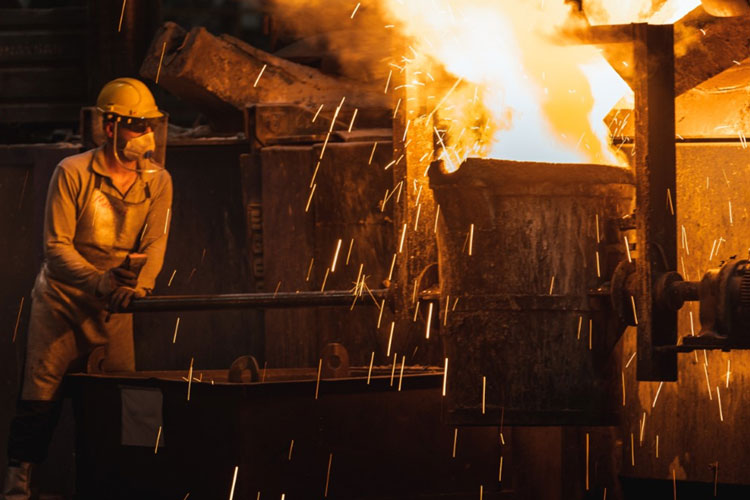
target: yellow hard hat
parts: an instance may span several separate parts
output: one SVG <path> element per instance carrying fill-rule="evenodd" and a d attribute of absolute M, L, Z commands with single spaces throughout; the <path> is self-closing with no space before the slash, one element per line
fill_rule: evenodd
<path fill-rule="evenodd" d="M 123 117 L 136 118 L 158 118 L 164 115 L 158 108 L 153 96 L 145 84 L 134 78 L 118 78 L 104 85 L 99 94 L 96 105 L 99 111 L 103 113 L 112 113 Z"/>

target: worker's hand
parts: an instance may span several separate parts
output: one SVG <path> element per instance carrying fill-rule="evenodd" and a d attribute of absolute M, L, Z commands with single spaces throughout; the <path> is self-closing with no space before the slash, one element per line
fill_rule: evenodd
<path fill-rule="evenodd" d="M 133 272 L 129 270 L 122 267 L 114 267 L 108 271 L 111 275 L 112 280 L 115 288 L 122 287 L 128 287 L 135 288 L 137 284 L 137 275 Z"/>
<path fill-rule="evenodd" d="M 131 300 L 134 298 L 140 298 L 145 296 L 145 292 L 137 290 L 131 287 L 118 287 L 111 295 L 109 301 L 109 311 L 114 313 L 121 312 L 130 305 Z"/>
<path fill-rule="evenodd" d="M 137 284 L 137 276 L 133 272 L 121 267 L 114 267 L 105 272 L 100 279 L 96 289 L 98 296 L 103 297 L 108 296 L 119 287 L 126 287 L 135 288 Z"/>

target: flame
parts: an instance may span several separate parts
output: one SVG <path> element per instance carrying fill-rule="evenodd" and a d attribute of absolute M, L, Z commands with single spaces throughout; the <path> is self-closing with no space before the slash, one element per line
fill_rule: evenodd
<path fill-rule="evenodd" d="M 627 164 L 613 149 L 604 118 L 618 101 L 632 93 L 626 84 L 604 59 L 596 47 L 575 44 L 562 38 L 560 28 L 577 23 L 584 23 L 570 5 L 558 0 L 382 0 L 387 12 L 398 20 L 398 27 L 412 42 L 402 62 L 409 65 L 415 75 L 437 73 L 441 69 L 457 82 L 442 97 L 432 96 L 445 163 L 451 171 L 469 155 L 531 161 Z M 699 4 L 699 0 L 669 0 L 654 11 L 651 1 L 594 0 L 584 3 L 587 15 L 596 23 L 660 22 L 672 23 Z"/>

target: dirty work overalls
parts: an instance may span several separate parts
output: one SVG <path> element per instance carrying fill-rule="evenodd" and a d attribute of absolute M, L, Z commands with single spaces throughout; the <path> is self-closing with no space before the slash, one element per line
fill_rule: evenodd
<path fill-rule="evenodd" d="M 107 322 L 106 300 L 54 279 L 46 262 L 37 277 L 32 294 L 31 318 L 28 333 L 27 354 L 21 400 L 49 401 L 59 399 L 59 390 L 64 374 L 73 366 L 81 366 L 90 352 L 97 346 L 106 346 L 106 358 L 101 367 L 106 371 L 133 371 L 135 367 L 132 326 L 132 314 L 112 314 Z M 127 202 L 117 196 L 101 191 L 102 182 L 107 182 L 101 174 L 94 172 L 90 179 L 95 185 L 77 219 L 73 243 L 76 250 L 100 271 L 105 271 L 122 263 L 128 253 L 137 250 L 151 202 L 148 182 L 140 196 Z M 88 168 L 91 169 L 98 150 L 93 150 Z M 138 177 L 130 190 L 139 182 Z"/>

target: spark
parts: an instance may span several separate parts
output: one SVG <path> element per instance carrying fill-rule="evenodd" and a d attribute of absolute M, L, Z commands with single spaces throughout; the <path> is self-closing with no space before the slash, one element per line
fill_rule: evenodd
<path fill-rule="evenodd" d="M 167 234 L 168 224 L 169 224 L 170 214 L 171 208 L 168 208 L 167 211 L 164 228 L 164 234 Z"/>
<path fill-rule="evenodd" d="M 334 273 L 335 271 L 336 266 L 338 257 L 342 243 L 342 239 L 338 239 L 337 245 L 333 259 L 331 267 L 331 273 Z"/>
<path fill-rule="evenodd" d="M 309 209 L 317 184 L 314 184 L 310 192 L 305 209 L 306 214 L 307 213 Z"/>
<path fill-rule="evenodd" d="M 190 401 L 192 378 L 193 370 L 194 358 L 191 357 L 191 359 L 188 376 L 187 402 L 188 401 Z"/>
<path fill-rule="evenodd" d="M 625 367 L 626 368 L 628 368 L 632 361 L 635 357 L 636 356 L 636 352 L 633 352 L 628 361 Z"/>
<path fill-rule="evenodd" d="M 474 224 L 471 224 L 470 227 L 469 237 L 468 254 L 470 256 L 472 255 L 473 243 L 474 228 Z M 553 284 L 554 282 L 554 276 L 553 278 Z"/>
<path fill-rule="evenodd" d="M 126 1 L 128 0 L 123 0 L 122 6 L 121 13 L 118 26 L 118 33 L 121 32 L 122 23 L 123 21 L 126 4 Z"/>
<path fill-rule="evenodd" d="M 387 346 L 387 357 L 390 357 L 390 355 L 392 343 L 393 336 L 395 328 L 395 321 L 392 321 L 391 324 L 389 338 Z"/>
<path fill-rule="evenodd" d="M 695 336 L 694 326 L 693 313 L 692 311 L 689 311 L 690 322 L 691 330 L 691 336 Z"/>
<path fill-rule="evenodd" d="M 632 309 L 634 317 L 634 321 L 635 325 L 638 325 L 638 321 L 637 317 L 635 299 L 634 301 L 634 296 L 631 295 L 630 297 L 631 301 Z"/>
<path fill-rule="evenodd" d="M 586 491 L 589 491 L 589 468 L 590 468 L 589 464 L 590 450 L 589 451 L 590 445 L 590 437 L 589 433 L 586 433 L 586 443 L 585 462 L 586 466 L 585 477 L 585 487 Z"/>
<path fill-rule="evenodd" d="M 323 281 L 321 286 L 321 290 L 319 291 L 323 292 L 324 291 L 328 276 L 329 276 L 330 268 L 326 268 L 326 270 Z"/>
<path fill-rule="evenodd" d="M 168 283 L 167 287 L 171 287 L 171 285 L 176 273 L 176 269 L 174 269 L 172 273 L 168 282 Z"/>
<path fill-rule="evenodd" d="M 420 203 L 417 207 L 417 211 L 416 213 L 414 227 L 414 231 L 417 231 L 418 227 L 418 223 L 421 211 L 421 205 Z"/>
<path fill-rule="evenodd" d="M 409 119 L 406 124 L 403 135 L 402 140 L 402 142 L 406 140 L 407 135 L 411 120 Z"/>
<path fill-rule="evenodd" d="M 591 350 L 592 350 L 592 344 L 593 324 L 593 319 L 590 318 L 589 321 L 589 336 L 588 349 Z"/>
<path fill-rule="evenodd" d="M 444 326 L 447 326 L 448 315 L 450 302 L 450 297 L 451 296 L 447 295 L 446 300 L 446 302 L 444 314 L 444 318 L 443 322 Z"/>
<path fill-rule="evenodd" d="M 416 304 L 415 309 L 413 320 L 413 322 L 416 322 L 418 315 L 418 313 L 421 302 L 418 301 Z"/>
<path fill-rule="evenodd" d="M 730 387 L 729 386 L 729 382 L 731 371 L 730 366 L 731 368 L 731 364 L 729 358 L 727 361 L 726 384 L 726 388 Z"/>
<path fill-rule="evenodd" d="M 313 118 L 311 122 L 314 123 L 318 117 L 324 106 L 324 104 L 321 104 L 318 109 Z"/>
<path fill-rule="evenodd" d="M 549 291 L 548 295 L 552 295 L 554 286 L 555 278 L 554 274 L 551 279 L 550 288 L 549 286 Z"/>
<path fill-rule="evenodd" d="M 655 457 L 658 458 L 659 458 L 659 436 L 657 433 L 656 438 L 655 453 Z"/>
<path fill-rule="evenodd" d="M 482 376 L 482 412 L 483 416 L 485 414 L 486 392 L 486 376 Z"/>
<path fill-rule="evenodd" d="M 329 486 L 330 474 L 331 470 L 333 453 L 329 453 L 329 458 L 327 472 L 325 489 L 324 493 L 324 497 L 327 498 Z"/>
<path fill-rule="evenodd" d="M 447 384 L 448 364 L 448 359 L 447 357 L 445 358 L 444 371 L 443 383 L 442 396 L 445 397 L 446 395 Z"/>
<path fill-rule="evenodd" d="M 162 430 L 162 426 L 160 425 L 158 428 L 157 436 L 156 438 L 156 442 L 154 450 L 154 454 L 156 455 L 158 451 L 159 444 Z"/>
<path fill-rule="evenodd" d="M 291 461 L 292 457 L 293 448 L 294 444 L 294 439 L 292 439 L 290 443 L 290 445 L 288 455 L 288 461 Z"/>
<path fill-rule="evenodd" d="M 599 219 L 598 214 L 595 214 L 595 219 L 596 235 L 596 239 L 597 245 L 600 241 L 600 236 L 599 223 Z"/>
<path fill-rule="evenodd" d="M 429 340 L 430 334 L 431 322 L 432 318 L 433 306 L 433 302 L 430 302 L 428 306 L 427 320 L 426 327 L 426 333 L 425 338 Z"/>
<path fill-rule="evenodd" d="M 238 466 L 235 466 L 233 478 L 231 487 L 230 491 L 229 500 L 232 500 L 233 498 L 238 472 Z"/>
<path fill-rule="evenodd" d="M 386 300 L 385 297 L 382 301 L 382 302 L 379 309 L 380 309 L 379 316 L 377 324 L 377 329 L 379 329 L 381 324 L 383 312 L 384 311 L 385 301 Z"/>
<path fill-rule="evenodd" d="M 437 205 L 435 218 L 434 227 L 434 231 L 432 232 L 436 233 L 437 232 L 438 220 L 440 212 L 440 205 Z"/>
<path fill-rule="evenodd" d="M 358 2 L 353 11 L 350 17 L 352 19 L 353 19 L 356 13 L 360 6 L 360 3 Z"/>
<path fill-rule="evenodd" d="M 453 311 L 455 311 L 456 308 L 459 300 L 459 297 L 456 297 L 456 298 L 453 305 L 451 309 Z"/>
<path fill-rule="evenodd" d="M 12 337 L 12 343 L 16 343 L 15 342 L 17 335 L 18 328 L 19 326 L 22 313 L 24 302 L 25 297 L 21 297 L 19 309 L 17 314 L 17 318 L 15 324 L 14 331 Z"/>
<path fill-rule="evenodd" d="M 161 69 L 166 46 L 166 40 L 163 44 L 159 62 L 158 66 L 157 73 L 155 80 L 155 83 L 158 84 Z"/>
<path fill-rule="evenodd" d="M 500 459 L 499 467 L 498 482 L 502 482 L 502 476 L 503 460 L 503 456 L 501 456 Z"/>
<path fill-rule="evenodd" d="M 394 109 L 393 118 L 395 119 L 397 115 L 401 102 L 401 98 L 400 97 L 397 101 L 397 103 Z"/>
<path fill-rule="evenodd" d="M 712 392 L 710 388 L 710 383 L 708 374 L 707 370 L 707 366 L 705 363 L 703 366 L 706 379 L 707 387 L 710 401 L 711 399 L 712 401 Z"/>
<path fill-rule="evenodd" d="M 348 128 L 348 132 L 351 132 L 353 127 L 354 122 L 358 112 L 358 108 L 355 108 Z"/>
<path fill-rule="evenodd" d="M 373 351 L 372 350 L 370 363 L 369 365 L 367 381 L 367 385 L 370 385 L 370 383 L 372 371 L 374 360 L 374 358 L 375 352 Z"/>
<path fill-rule="evenodd" d="M 391 80 L 392 74 L 392 70 L 389 70 L 389 72 L 387 80 L 384 91 L 385 94 L 387 94 L 389 85 Z"/>
<path fill-rule="evenodd" d="M 173 344 L 175 344 L 180 321 L 180 317 L 177 317 L 177 318 L 174 330 L 173 339 Z"/>
<path fill-rule="evenodd" d="M 257 85 L 259 81 L 267 66 L 267 64 L 264 64 L 264 65 L 261 69 L 255 81 L 253 86 L 254 88 L 258 86 Z"/>
<path fill-rule="evenodd" d="M 621 371 L 622 381 L 622 407 L 626 406 L 626 392 L 625 375 L 624 371 L 625 370 Z"/>
<path fill-rule="evenodd" d="M 597 277 L 601 277 L 600 263 L 600 259 L 598 249 L 595 253 L 596 257 L 596 261 Z"/>
<path fill-rule="evenodd" d="M 393 272 L 394 270 L 397 254 L 398 253 L 394 253 L 393 256 L 392 260 L 388 277 L 388 281 L 391 281 Z"/>
<path fill-rule="evenodd" d="M 709 260 L 710 261 L 712 260 L 714 253 L 715 248 L 716 250 L 716 245 L 717 241 L 716 238 L 713 242 L 712 248 L 710 253 Z"/>
<path fill-rule="evenodd" d="M 631 431 L 630 435 L 631 453 L 631 466 L 633 467 L 635 466 L 634 455 L 634 435 Z"/>
<path fill-rule="evenodd" d="M 305 281 L 308 282 L 309 282 L 310 277 L 313 266 L 314 261 L 314 257 L 312 258 L 311 258 L 306 277 Z"/>
<path fill-rule="evenodd" d="M 404 223 L 402 229 L 400 240 L 398 253 L 402 253 L 404 244 L 407 226 L 407 223 Z"/>
<path fill-rule="evenodd" d="M 369 158 L 368 165 L 371 165 L 375 152 L 378 142 L 374 142 L 372 150 Z"/>
<path fill-rule="evenodd" d="M 393 358 L 393 362 L 391 375 L 390 380 L 390 385 L 392 388 L 394 380 L 395 370 L 397 359 L 397 353 L 394 352 Z"/>
<path fill-rule="evenodd" d="M 428 116 L 428 121 L 430 120 L 435 113 L 440 107 L 448 98 L 453 91 L 455 90 L 462 80 L 462 78 L 458 78 L 457 80 L 451 88 L 443 97 Z"/>
<path fill-rule="evenodd" d="M 721 403 L 719 388 L 719 386 L 716 386 L 717 398 L 718 405 L 719 407 L 720 419 L 723 423 L 723 415 Z"/>
<path fill-rule="evenodd" d="M 671 215 L 675 215 L 670 188 L 667 188 L 667 200 Z"/>
<path fill-rule="evenodd" d="M 319 395 L 320 378 L 321 374 L 322 364 L 322 358 L 319 359 L 319 364 L 317 373 L 317 377 L 315 393 L 315 400 L 317 400 Z"/>
<path fill-rule="evenodd" d="M 733 225 L 733 221 L 732 206 L 731 201 L 728 201 L 729 215 L 729 219 L 730 225 Z"/>
<path fill-rule="evenodd" d="M 685 250 L 687 255 L 689 255 L 689 249 L 687 240 L 686 231 L 684 225 L 681 226 L 682 242 L 682 246 Z"/>
<path fill-rule="evenodd" d="M 631 263 L 632 261 L 630 250 L 630 245 L 629 245 L 627 236 L 624 236 L 625 245 L 628 262 Z"/>
<path fill-rule="evenodd" d="M 580 336 L 582 325 L 582 316 L 579 316 L 578 327 L 577 336 L 577 340 L 580 340 Z"/>
<path fill-rule="evenodd" d="M 454 430 L 454 436 L 452 452 L 452 458 L 455 458 L 456 456 L 457 441 L 458 431 L 458 427 L 455 427 Z"/>
<path fill-rule="evenodd" d="M 402 361 L 400 371 L 398 389 L 399 393 L 401 391 L 403 375 L 405 362 L 405 355 L 402 355 Z"/>
<path fill-rule="evenodd" d="M 662 380 L 659 385 L 653 402 L 652 404 L 652 408 L 654 408 L 658 398 L 660 392 L 662 388 L 664 382 Z"/>
<path fill-rule="evenodd" d="M 321 161 L 317 161 L 316 166 L 315 168 L 308 187 L 312 189 L 315 184 L 315 180 L 321 164 Z"/>
<path fill-rule="evenodd" d="M 643 415 L 643 416 L 641 420 L 640 432 L 639 439 L 639 446 L 642 446 L 644 430 L 645 430 L 646 414 L 644 410 Z"/>

